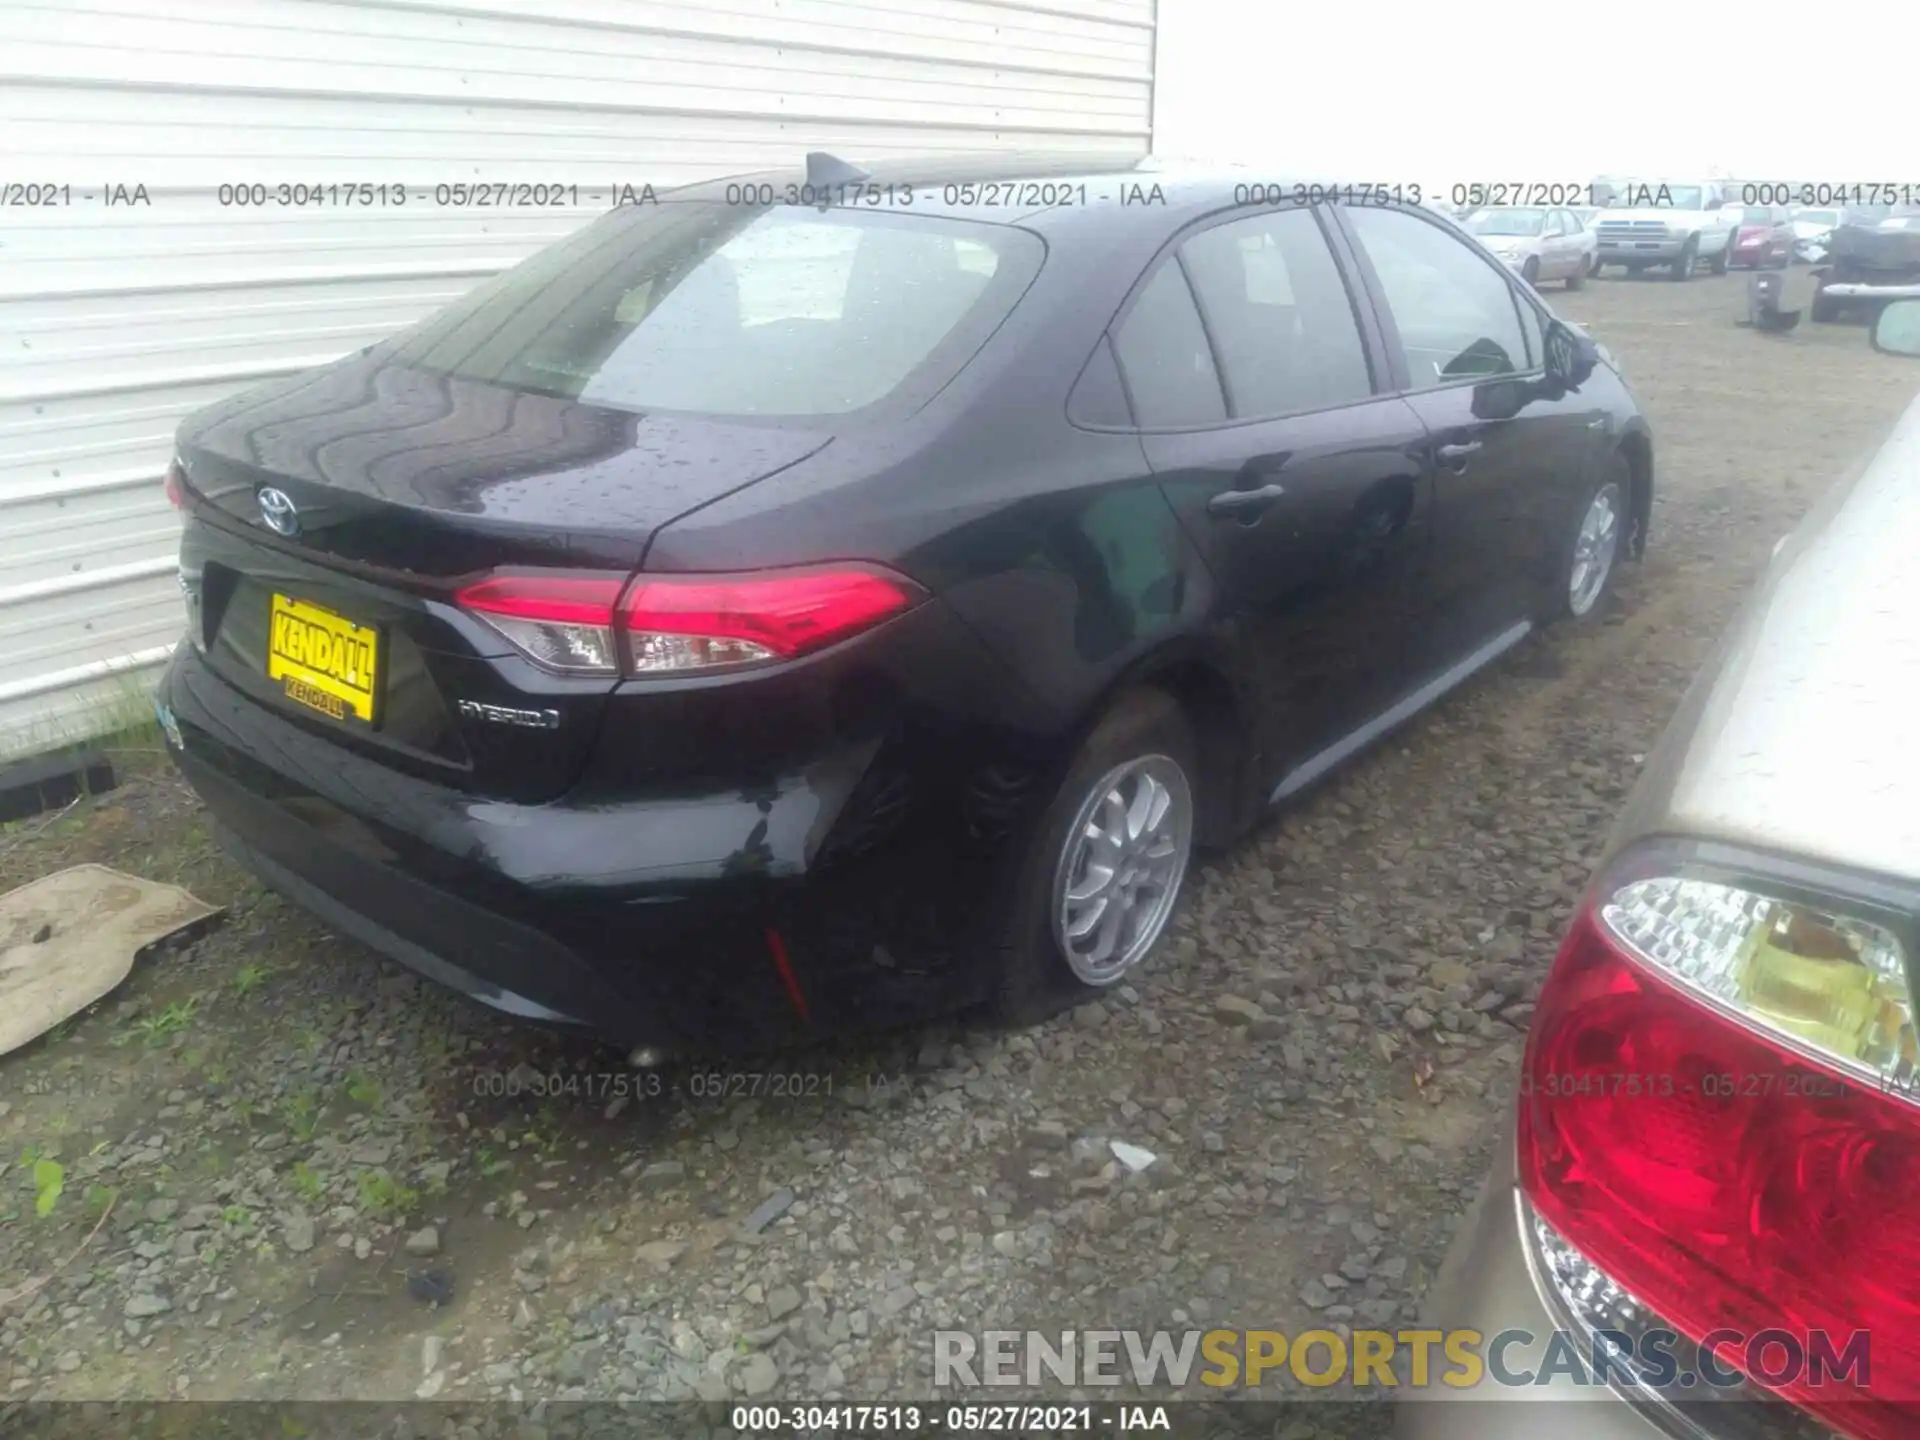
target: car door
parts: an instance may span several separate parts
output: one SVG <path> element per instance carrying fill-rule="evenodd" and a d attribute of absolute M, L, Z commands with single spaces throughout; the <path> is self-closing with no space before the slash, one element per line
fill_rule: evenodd
<path fill-rule="evenodd" d="M 1454 235 L 1407 210 L 1359 204 L 1334 210 L 1350 239 L 1365 284 L 1375 303 L 1397 384 L 1428 429 L 1434 462 L 1434 531 L 1428 610 L 1414 636 L 1416 672 L 1434 675 L 1517 639 L 1537 613 L 1546 581 L 1555 573 L 1565 516 L 1586 477 L 1595 437 L 1607 421 L 1599 404 L 1574 392 L 1555 400 L 1531 388 L 1543 376 L 1543 310 L 1536 298 Z"/>
<path fill-rule="evenodd" d="M 1543 257 L 1539 275 L 1542 280 L 1563 279 L 1568 272 L 1568 233 L 1563 213 L 1557 210 L 1549 210 L 1545 213 L 1542 234 Z"/>
<path fill-rule="evenodd" d="M 1566 251 L 1563 278 L 1572 278 L 1584 275 L 1589 266 L 1591 257 L 1591 240 L 1586 228 L 1575 214 L 1569 210 L 1563 209 L 1555 212 L 1560 218 L 1564 236 L 1563 243 Z"/>
<path fill-rule="evenodd" d="M 1402 681 L 1407 627 L 1422 602 L 1432 484 L 1425 426 L 1407 402 L 1385 392 L 1384 353 L 1370 311 L 1337 263 L 1324 218 L 1305 207 L 1225 217 L 1189 233 L 1159 261 L 1114 329 L 1114 344 L 1150 463 L 1173 510 L 1205 556 L 1218 586 L 1216 618 L 1254 712 L 1258 776 L 1270 787 L 1337 742 L 1385 704 Z"/>

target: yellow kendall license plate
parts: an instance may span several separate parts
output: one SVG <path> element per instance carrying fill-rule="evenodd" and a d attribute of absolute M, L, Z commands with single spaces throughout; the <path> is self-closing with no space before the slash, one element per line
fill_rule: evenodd
<path fill-rule="evenodd" d="M 272 595 L 268 655 L 268 678 L 279 682 L 288 698 L 342 721 L 350 715 L 371 725 L 373 720 L 379 660 L 379 637 L 375 628 L 358 624 L 322 607 L 277 593 Z"/>

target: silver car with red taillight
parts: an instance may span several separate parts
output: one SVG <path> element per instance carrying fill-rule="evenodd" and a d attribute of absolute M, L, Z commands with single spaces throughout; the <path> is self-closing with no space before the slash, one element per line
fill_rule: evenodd
<path fill-rule="evenodd" d="M 1395 1426 L 1401 1440 L 1489 1440 L 1551 1434 L 1590 1440 L 1835 1436 L 1879 1440 L 1920 1432 L 1920 849 L 1920 398 L 1869 464 L 1829 495 L 1777 551 L 1756 595 L 1688 694 L 1629 802 L 1539 996 L 1518 1088 L 1516 1126 L 1428 1294 L 1421 1323 L 1439 1331 L 1475 1330 L 1484 1368 L 1475 1381 L 1402 1390 Z M 1875 348 L 1920 357 L 1920 301 L 1897 301 L 1877 317 Z"/>

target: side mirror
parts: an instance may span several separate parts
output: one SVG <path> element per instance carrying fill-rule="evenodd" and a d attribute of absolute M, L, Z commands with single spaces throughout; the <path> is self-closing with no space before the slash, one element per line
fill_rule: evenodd
<path fill-rule="evenodd" d="M 1593 339 L 1558 320 L 1548 323 L 1545 338 L 1545 367 L 1548 379 L 1575 390 L 1590 377 L 1600 360 L 1599 346 Z"/>
<path fill-rule="evenodd" d="M 1883 305 L 1875 320 L 1871 334 L 1872 348 L 1883 353 L 1920 357 L 1920 299 L 1898 299 Z"/>

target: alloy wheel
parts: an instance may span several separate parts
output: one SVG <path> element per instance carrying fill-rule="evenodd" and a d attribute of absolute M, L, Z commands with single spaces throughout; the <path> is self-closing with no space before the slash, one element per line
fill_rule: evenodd
<path fill-rule="evenodd" d="M 1073 974 L 1087 986 L 1111 986 L 1149 952 L 1171 916 L 1191 850 L 1194 813 L 1190 785 L 1180 765 L 1168 756 L 1155 754 L 1132 759 L 1108 772 L 1091 789 L 1070 826 L 1056 868 L 1053 890 L 1054 939 Z"/>
<path fill-rule="evenodd" d="M 1568 586 L 1568 605 L 1572 614 L 1577 617 L 1590 613 L 1605 587 L 1616 559 L 1621 529 L 1622 496 L 1619 484 L 1610 482 L 1596 492 L 1584 516 L 1576 539 Z"/>

